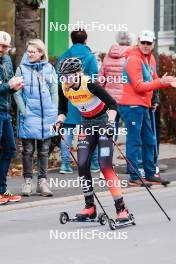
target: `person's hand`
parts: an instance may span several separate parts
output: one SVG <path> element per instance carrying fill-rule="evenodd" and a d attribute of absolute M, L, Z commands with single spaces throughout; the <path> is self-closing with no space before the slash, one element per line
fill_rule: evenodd
<path fill-rule="evenodd" d="M 175 77 L 171 76 L 167 76 L 167 73 L 165 73 L 160 79 L 161 84 L 170 84 L 170 85 L 175 82 Z"/>
<path fill-rule="evenodd" d="M 13 89 L 13 91 L 17 91 L 23 88 L 24 88 L 24 83 L 23 82 L 21 83 L 17 83 Z"/>
<path fill-rule="evenodd" d="M 15 86 L 15 78 L 14 77 L 10 79 L 8 83 L 10 87 L 10 89 L 13 89 Z"/>
<path fill-rule="evenodd" d="M 13 91 L 17 91 L 23 87 L 24 87 L 23 77 L 22 79 L 22 77 L 18 77 L 14 76 L 14 77 L 10 79 L 8 83 L 10 87 L 10 89 L 15 90 Z"/>
<path fill-rule="evenodd" d="M 151 108 L 152 111 L 155 112 L 158 106 L 158 104 L 156 103 L 152 105 Z"/>
<path fill-rule="evenodd" d="M 53 127 L 53 128 L 57 134 L 59 134 L 59 130 L 63 127 L 63 122 L 62 121 L 58 121 Z"/>
<path fill-rule="evenodd" d="M 175 79 L 171 82 L 171 86 L 175 88 L 176 88 L 176 78 L 173 78 Z"/>
<path fill-rule="evenodd" d="M 112 121 L 108 121 L 106 124 L 105 129 L 105 133 L 108 138 L 113 137 L 114 136 L 115 128 L 115 122 Z"/>

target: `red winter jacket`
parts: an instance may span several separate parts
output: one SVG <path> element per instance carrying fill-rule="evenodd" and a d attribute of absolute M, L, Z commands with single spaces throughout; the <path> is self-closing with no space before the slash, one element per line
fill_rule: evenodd
<path fill-rule="evenodd" d="M 123 70 L 123 74 L 124 78 L 128 81 L 123 85 L 123 94 L 120 101 L 120 105 L 139 105 L 147 107 L 151 107 L 151 100 L 153 93 L 153 91 L 162 88 L 169 88 L 169 85 L 162 85 L 157 75 L 156 68 L 156 64 L 155 59 L 152 53 L 146 57 L 142 54 L 138 47 L 135 47 L 129 52 L 128 57 Z"/>

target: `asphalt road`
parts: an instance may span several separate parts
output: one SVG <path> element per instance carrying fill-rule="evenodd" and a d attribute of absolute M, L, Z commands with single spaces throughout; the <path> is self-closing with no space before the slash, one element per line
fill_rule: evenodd
<path fill-rule="evenodd" d="M 130 211 L 134 213 L 136 220 L 136 226 L 129 227 L 114 231 L 110 231 L 108 225 L 102 226 L 96 223 L 68 223 L 62 226 L 59 222 L 59 212 L 67 210 L 72 217 L 83 206 L 83 202 L 78 201 L 66 202 L 62 202 L 62 204 L 17 210 L 6 212 L 1 212 L 0 223 L 0 259 L 1 263 L 26 264 L 102 264 L 120 263 L 127 264 L 131 263 L 138 264 L 176 264 L 176 258 L 176 187 L 170 187 L 152 190 L 172 219 L 171 223 L 168 221 L 149 195 L 145 190 L 140 192 L 135 192 L 124 195 Z M 115 213 L 111 197 L 109 195 L 101 198 L 102 202 L 110 216 L 113 217 Z M 97 209 L 100 213 L 100 208 Z"/>

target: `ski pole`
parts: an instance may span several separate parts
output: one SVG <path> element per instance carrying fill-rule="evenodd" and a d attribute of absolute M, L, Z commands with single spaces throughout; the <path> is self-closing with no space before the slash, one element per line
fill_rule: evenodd
<path fill-rule="evenodd" d="M 134 167 L 132 164 L 123 153 L 119 147 L 113 139 L 112 140 L 114 145 L 115 145 L 122 156 L 126 161 L 129 165 L 132 170 L 138 175 L 139 179 L 145 187 L 154 200 L 157 204 L 161 210 L 165 215 L 170 222 L 171 220 L 171 219 L 163 208 L 153 194 L 145 183 L 144 181 L 139 174 L 139 173 Z"/>
<path fill-rule="evenodd" d="M 152 126 L 155 139 L 155 163 L 158 167 L 158 150 L 157 139 L 156 126 L 155 115 L 155 111 L 151 111 L 152 122 Z"/>

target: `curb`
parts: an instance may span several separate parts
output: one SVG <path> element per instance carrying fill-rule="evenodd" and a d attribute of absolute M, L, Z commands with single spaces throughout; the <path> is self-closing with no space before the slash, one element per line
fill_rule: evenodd
<path fill-rule="evenodd" d="M 30 202 L 20 203 L 11 204 L 1 205 L 0 208 L 0 212 L 5 212 L 23 209 L 33 208 L 37 207 L 53 205 L 62 205 L 66 203 L 74 201 L 78 201 L 82 200 L 83 196 L 84 195 L 72 195 L 74 196 L 62 197 L 51 199 L 43 200 Z M 123 189 L 123 193 L 125 194 L 129 194 L 138 192 L 142 192 L 146 191 L 145 188 L 139 187 L 134 187 L 132 188 L 127 188 Z M 172 181 L 168 187 L 158 186 L 153 186 L 151 190 L 156 190 L 161 189 L 172 188 L 176 187 L 176 181 Z M 102 192 L 98 192 L 98 197 L 106 197 L 110 196 L 109 191 L 106 191 Z"/>
<path fill-rule="evenodd" d="M 53 168 L 48 168 L 47 172 L 49 173 L 47 174 L 52 173 L 59 173 L 59 167 L 51 167 Z M 170 156 L 172 157 L 168 157 L 159 159 L 159 162 L 163 163 L 161 162 L 164 160 L 175 159 L 176 157 L 176 156 Z M 117 167 L 117 168 L 120 167 L 126 167 L 126 163 L 125 161 L 121 163 L 122 160 L 120 158 L 120 162 Z M 18 176 L 20 175 L 15 175 L 11 176 L 7 176 L 11 178 L 16 177 L 23 177 L 22 175 Z M 34 175 L 38 175 L 36 174 L 39 172 L 35 171 L 33 173 Z M 165 171 L 161 172 L 161 173 L 165 173 L 163 172 Z M 61 160 L 60 161 L 61 163 Z M 74 167 L 73 168 L 74 170 Z"/>

